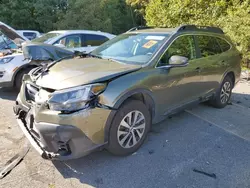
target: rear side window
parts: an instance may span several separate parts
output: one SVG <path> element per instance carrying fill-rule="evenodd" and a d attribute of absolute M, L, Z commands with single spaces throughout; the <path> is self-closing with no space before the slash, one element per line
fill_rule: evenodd
<path fill-rule="evenodd" d="M 226 41 L 220 38 L 217 38 L 217 40 L 223 52 L 224 52 L 228 51 L 231 47 L 231 45 Z"/>
<path fill-rule="evenodd" d="M 198 45 L 201 53 L 201 57 L 207 57 L 212 56 L 218 54 L 222 53 L 221 52 L 221 50 L 220 46 L 217 41 L 215 37 L 199 35 L 197 36 L 196 36 L 198 40 Z"/>
<path fill-rule="evenodd" d="M 109 40 L 107 37 L 101 35 L 87 34 L 85 36 L 84 34 L 85 40 L 84 45 L 87 46 L 99 46 L 105 42 Z"/>

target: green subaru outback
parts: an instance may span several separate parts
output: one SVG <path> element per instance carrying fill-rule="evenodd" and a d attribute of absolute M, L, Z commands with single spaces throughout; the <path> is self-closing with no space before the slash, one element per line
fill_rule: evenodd
<path fill-rule="evenodd" d="M 217 108 L 224 108 L 230 99 L 232 89 L 239 80 L 241 70 L 240 66 L 241 56 L 229 38 L 225 36 L 221 29 L 214 27 L 200 27 L 192 25 L 184 25 L 177 28 L 170 29 L 166 28 L 134 28 L 105 43 L 86 56 L 80 56 L 51 63 L 45 68 L 41 66 L 33 70 L 23 78 L 23 83 L 14 108 L 18 123 L 25 135 L 43 158 L 63 160 L 79 158 L 95 150 L 104 148 L 116 155 L 127 155 L 136 151 L 143 143 L 152 125 L 164 119 L 168 116 L 178 112 L 191 105 L 207 101 Z"/>

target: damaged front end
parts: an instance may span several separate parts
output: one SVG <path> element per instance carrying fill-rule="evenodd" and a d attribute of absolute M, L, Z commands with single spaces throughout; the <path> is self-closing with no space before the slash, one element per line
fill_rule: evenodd
<path fill-rule="evenodd" d="M 103 91 L 105 90 L 106 84 L 98 84 L 76 87 L 72 89 L 68 89 L 59 91 L 55 91 L 51 89 L 38 87 L 35 81 L 37 76 L 31 74 L 37 71 L 35 70 L 28 75 L 25 75 L 23 79 L 23 83 L 14 108 L 18 123 L 25 135 L 33 146 L 43 158 L 48 159 L 66 160 L 78 158 L 88 154 L 106 144 L 104 140 L 104 130 L 106 121 L 112 109 L 106 108 L 102 108 L 100 101 L 102 100 L 99 95 Z"/>

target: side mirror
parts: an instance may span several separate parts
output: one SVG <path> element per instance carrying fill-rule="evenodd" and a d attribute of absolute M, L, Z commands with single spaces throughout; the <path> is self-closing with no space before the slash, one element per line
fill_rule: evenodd
<path fill-rule="evenodd" d="M 57 44 L 53 45 L 61 48 L 66 48 L 66 46 L 62 44 Z"/>
<path fill-rule="evenodd" d="M 171 56 L 171 58 L 169 60 L 169 66 L 172 67 L 183 67 L 188 65 L 188 58 L 181 56 L 174 55 L 176 56 Z"/>

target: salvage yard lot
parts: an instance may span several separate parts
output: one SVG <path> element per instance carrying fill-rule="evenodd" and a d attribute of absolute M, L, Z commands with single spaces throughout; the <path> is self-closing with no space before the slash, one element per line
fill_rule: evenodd
<path fill-rule="evenodd" d="M 233 91 L 232 104 L 223 109 L 216 109 L 206 105 L 202 104 L 187 111 L 176 115 L 154 126 L 145 143 L 137 152 L 130 156 L 124 157 L 117 157 L 110 154 L 106 151 L 97 152 L 85 157 L 75 160 L 65 162 L 53 161 L 53 162 L 42 159 L 32 147 L 28 153 L 24 160 L 5 177 L 0 182 L 0 187 L 47 187 L 51 188 L 76 187 L 150 187 L 221 187 L 240 187 L 238 188 L 250 187 L 250 86 L 250 82 L 240 82 Z M 17 94 L 13 91 L 0 88 L 0 168 L 21 149 L 26 141 L 15 120 L 12 109 Z"/>

